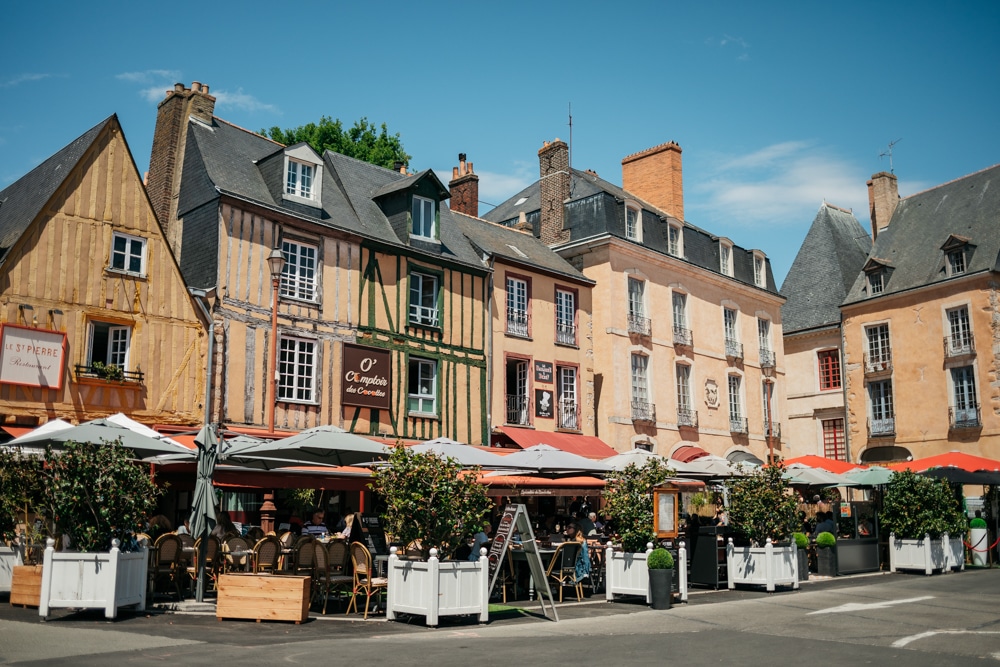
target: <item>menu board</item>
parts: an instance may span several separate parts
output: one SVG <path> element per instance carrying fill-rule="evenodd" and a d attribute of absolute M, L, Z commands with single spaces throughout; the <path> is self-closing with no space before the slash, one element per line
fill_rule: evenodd
<path fill-rule="evenodd" d="M 543 564 L 537 549 L 530 521 L 525 506 L 521 504 L 509 504 L 505 508 L 488 553 L 489 590 L 492 591 L 508 549 L 512 547 L 513 537 L 516 531 L 521 537 L 520 549 L 524 554 L 528 564 L 543 613 L 554 620 L 558 621 L 558 615 Z"/>

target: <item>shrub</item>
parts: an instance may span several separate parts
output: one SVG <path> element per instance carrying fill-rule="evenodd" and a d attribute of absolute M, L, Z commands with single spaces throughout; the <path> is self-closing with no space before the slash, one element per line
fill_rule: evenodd
<path fill-rule="evenodd" d="M 39 509 L 41 497 L 41 480 L 42 462 L 39 458 L 26 456 L 16 449 L 0 449 L 0 543 L 12 543 L 16 536 L 16 529 L 19 522 L 28 522 L 28 514 Z"/>
<path fill-rule="evenodd" d="M 808 538 L 805 533 L 799 532 L 795 532 L 792 536 L 795 543 L 798 549 L 806 549 L 809 544 Z"/>
<path fill-rule="evenodd" d="M 894 474 L 886 486 L 881 519 L 884 530 L 895 535 L 896 539 L 921 539 L 928 533 L 932 539 L 938 539 L 944 532 L 959 536 L 965 532 L 967 521 L 959 500 L 946 480 L 920 476 L 908 469 Z"/>
<path fill-rule="evenodd" d="M 605 510 L 621 540 L 624 551 L 636 553 L 645 551 L 647 543 L 654 540 L 653 519 L 653 503 L 652 488 L 672 475 L 673 471 L 660 460 L 654 459 L 641 467 L 631 464 L 609 477 L 603 496 L 605 501 Z"/>
<path fill-rule="evenodd" d="M 818 547 L 827 548 L 832 547 L 836 545 L 836 538 L 831 532 L 821 532 L 816 538 L 816 544 Z"/>
<path fill-rule="evenodd" d="M 674 564 L 672 556 L 668 550 L 663 548 L 657 548 L 650 553 L 647 559 L 647 565 L 649 570 L 672 569 Z"/>
<path fill-rule="evenodd" d="M 969 524 L 969 528 L 987 529 L 987 524 L 985 520 L 981 518 L 977 517 L 972 519 Z"/>
<path fill-rule="evenodd" d="M 799 524 L 796 497 L 788 492 L 783 476 L 786 470 L 782 465 L 776 464 L 754 470 L 744 477 L 734 478 L 727 483 L 729 490 L 729 523 L 757 546 L 763 546 L 768 537 L 775 542 L 786 542 Z"/>

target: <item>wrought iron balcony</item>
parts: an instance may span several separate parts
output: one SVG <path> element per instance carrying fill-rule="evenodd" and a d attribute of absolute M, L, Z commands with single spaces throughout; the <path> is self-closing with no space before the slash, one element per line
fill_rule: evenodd
<path fill-rule="evenodd" d="M 775 368 L 775 353 L 771 350 L 763 348 L 759 349 L 760 368 Z"/>
<path fill-rule="evenodd" d="M 970 331 L 967 335 L 952 335 L 944 337 L 943 341 L 945 358 L 951 358 L 972 355 L 976 353 L 974 337 Z"/>
<path fill-rule="evenodd" d="M 681 427 L 698 428 L 699 424 L 698 419 L 698 411 L 682 408 L 677 409 L 677 425 Z"/>
<path fill-rule="evenodd" d="M 673 326 L 673 341 L 674 345 L 685 346 L 689 347 L 693 346 L 693 338 L 692 331 L 686 327 Z"/>
<path fill-rule="evenodd" d="M 655 405 L 645 401 L 631 400 L 631 417 L 633 421 L 655 422 Z"/>
<path fill-rule="evenodd" d="M 507 318 L 506 333 L 517 336 L 528 337 L 529 333 L 529 313 L 525 310 L 507 308 Z"/>
<path fill-rule="evenodd" d="M 868 422 L 868 434 L 870 438 L 895 436 L 895 417 L 888 417 L 880 419 L 870 419 Z"/>
<path fill-rule="evenodd" d="M 576 430 L 580 428 L 579 415 L 579 407 L 576 401 L 572 399 L 560 398 L 558 402 L 559 409 L 558 414 L 558 424 L 559 428 Z"/>
<path fill-rule="evenodd" d="M 506 406 L 505 415 L 507 424 L 520 425 L 529 425 L 528 396 L 516 394 L 514 395 L 506 395 Z"/>
<path fill-rule="evenodd" d="M 641 336 L 651 336 L 651 320 L 640 315 L 629 313 L 628 316 L 628 333 L 633 334 L 637 334 Z"/>
<path fill-rule="evenodd" d="M 954 430 L 978 428 L 982 426 L 980 415 L 980 407 L 978 405 L 964 408 L 949 407 L 949 427 Z"/>
<path fill-rule="evenodd" d="M 780 422 L 775 422 L 765 422 L 764 427 L 764 433 L 765 437 L 774 439 L 780 441 L 781 437 L 781 426 Z"/>
<path fill-rule="evenodd" d="M 744 357 L 743 348 L 743 344 L 734 339 L 726 338 L 725 341 L 725 353 L 727 357 L 736 360 L 742 360 Z"/>
<path fill-rule="evenodd" d="M 746 418 L 738 417 L 733 417 L 731 416 L 729 420 L 730 422 L 730 432 L 738 434 L 748 434 L 748 421 Z"/>
<path fill-rule="evenodd" d="M 437 307 L 427 307 L 416 304 L 410 304 L 409 321 L 414 324 L 425 326 L 437 327 L 439 324 L 438 311 Z"/>
<path fill-rule="evenodd" d="M 96 362 L 90 365 L 75 364 L 75 373 L 78 380 L 82 378 L 95 379 L 103 380 L 109 382 L 115 382 L 133 384 L 143 384 L 144 374 L 141 370 L 131 371 L 125 370 L 113 365 L 105 365 L 99 362 Z"/>
<path fill-rule="evenodd" d="M 574 323 L 570 322 L 557 322 L 556 329 L 556 342 L 560 344 L 569 345 L 576 345 L 576 327 Z"/>
<path fill-rule="evenodd" d="M 892 372 L 893 367 L 892 362 L 892 356 L 890 350 L 886 350 L 876 355 L 871 355 L 867 353 L 864 356 L 864 363 L 865 375 L 878 375 Z"/>

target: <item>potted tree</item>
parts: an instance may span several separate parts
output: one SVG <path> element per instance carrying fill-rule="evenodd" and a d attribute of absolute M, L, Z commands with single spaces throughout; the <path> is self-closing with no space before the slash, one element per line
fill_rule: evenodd
<path fill-rule="evenodd" d="M 838 567 L 836 545 L 836 536 L 829 532 L 822 532 L 816 537 L 817 557 L 817 572 L 818 576 L 833 577 L 837 575 Z"/>
<path fill-rule="evenodd" d="M 674 561 L 669 551 L 663 548 L 658 548 L 651 551 L 647 558 L 647 562 L 651 603 L 651 607 L 658 610 L 671 608 L 672 596 L 672 580 Z"/>
<path fill-rule="evenodd" d="M 45 458 L 43 502 L 51 514 L 50 532 L 65 535 L 69 547 L 57 553 L 52 538 L 48 540 L 44 556 L 39 614 L 44 618 L 52 607 L 103 608 L 107 618 L 116 618 L 118 607 L 130 605 L 145 607 L 147 564 L 147 550 L 136 543 L 133 533 L 153 510 L 160 492 L 143 466 L 132 460 L 132 454 L 118 443 L 107 444 L 67 443 L 61 452 L 47 451 Z"/>
<path fill-rule="evenodd" d="M 967 520 L 959 501 L 946 480 L 921 476 L 909 470 L 894 473 L 886 486 L 881 517 L 882 525 L 889 533 L 890 570 L 905 569 L 923 570 L 928 576 L 936 570 L 964 569 L 964 554 L 961 536 L 965 535 Z"/>
<path fill-rule="evenodd" d="M 792 538 L 795 543 L 798 562 L 798 581 L 808 581 L 809 577 L 808 552 L 809 539 L 805 533 L 799 532 L 794 532 Z"/>
<path fill-rule="evenodd" d="M 653 487 L 663 482 L 674 473 L 661 459 L 652 459 L 642 466 L 631 464 L 609 477 L 603 494 L 604 510 L 614 527 L 616 547 L 610 543 L 605 554 L 605 592 L 607 601 L 613 600 L 615 595 L 641 595 L 650 603 L 648 558 L 654 537 Z"/>
<path fill-rule="evenodd" d="M 2 449 L 0 453 L 0 592 L 12 592 L 12 604 L 32 603 L 37 605 L 37 595 L 30 596 L 28 600 L 24 600 L 13 592 L 15 578 L 22 578 L 27 574 L 25 563 L 31 560 L 35 552 L 31 549 L 34 536 L 33 511 L 39 504 L 41 484 L 39 478 L 42 468 L 41 459 L 24 455 L 18 449 Z M 19 582 L 18 589 L 24 588 L 23 582 Z M 35 567 L 26 567 L 34 572 Z"/>
<path fill-rule="evenodd" d="M 986 521 L 980 517 L 976 517 L 971 520 L 969 524 L 971 561 L 974 566 L 987 566 L 988 529 Z"/>
<path fill-rule="evenodd" d="M 729 589 L 740 583 L 766 586 L 768 592 L 773 591 L 778 584 L 789 584 L 798 589 L 798 560 L 796 543 L 788 541 L 798 523 L 796 497 L 788 490 L 783 477 L 785 470 L 781 463 L 754 470 L 742 477 L 734 478 L 727 483 L 729 494 L 729 522 L 748 544 L 737 548 L 730 537 L 727 547 L 727 576 Z"/>
<path fill-rule="evenodd" d="M 478 469 L 465 469 L 456 461 L 429 453 L 414 453 L 399 444 L 393 450 L 386 465 L 374 470 L 371 488 L 381 495 L 386 505 L 381 518 L 389 534 L 402 544 L 419 544 L 422 559 L 417 561 L 400 559 L 394 547 L 389 559 L 386 615 L 392 621 L 398 613 L 426 615 L 428 625 L 436 625 L 440 615 L 479 614 L 481 621 L 488 621 L 488 564 L 485 556 L 473 561 L 443 560 L 455 551 L 465 534 L 473 534 L 484 528 L 491 505 L 486 487 L 476 481 Z"/>

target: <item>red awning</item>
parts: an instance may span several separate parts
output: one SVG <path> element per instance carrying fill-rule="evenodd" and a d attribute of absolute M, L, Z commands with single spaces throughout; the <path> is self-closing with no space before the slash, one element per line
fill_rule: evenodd
<path fill-rule="evenodd" d="M 596 437 L 570 433 L 537 431 L 529 429 L 506 427 L 500 427 L 501 433 L 519 447 L 525 449 L 540 444 L 546 444 L 561 450 L 581 456 L 596 459 L 603 459 L 618 454 L 615 450 Z"/>
<path fill-rule="evenodd" d="M 3 426 L 2 430 L 8 434 L 13 438 L 16 438 L 31 432 L 36 428 L 34 427 Z"/>
<path fill-rule="evenodd" d="M 841 474 L 862 467 L 861 465 L 839 460 L 831 459 L 815 455 L 806 455 L 782 461 L 784 465 L 801 464 L 809 467 L 822 469 L 835 474 Z"/>
<path fill-rule="evenodd" d="M 683 463 L 687 463 L 711 455 L 707 451 L 699 447 L 692 445 L 685 445 L 678 448 L 670 457 Z"/>
<path fill-rule="evenodd" d="M 600 492 L 605 486 L 605 481 L 591 476 L 580 476 L 557 478 L 551 478 L 529 475 L 505 475 L 489 476 L 484 473 L 480 475 L 479 482 L 489 487 L 488 493 L 493 496 L 499 495 L 520 497 L 537 496 L 567 496 L 594 495 Z"/>
<path fill-rule="evenodd" d="M 885 467 L 895 470 L 902 470 L 909 469 L 915 472 L 922 472 L 931 468 L 944 467 L 952 467 L 972 472 L 983 470 L 994 472 L 1000 471 L 1000 461 L 973 455 L 958 451 L 952 451 L 941 454 L 911 461 L 889 464 Z"/>

